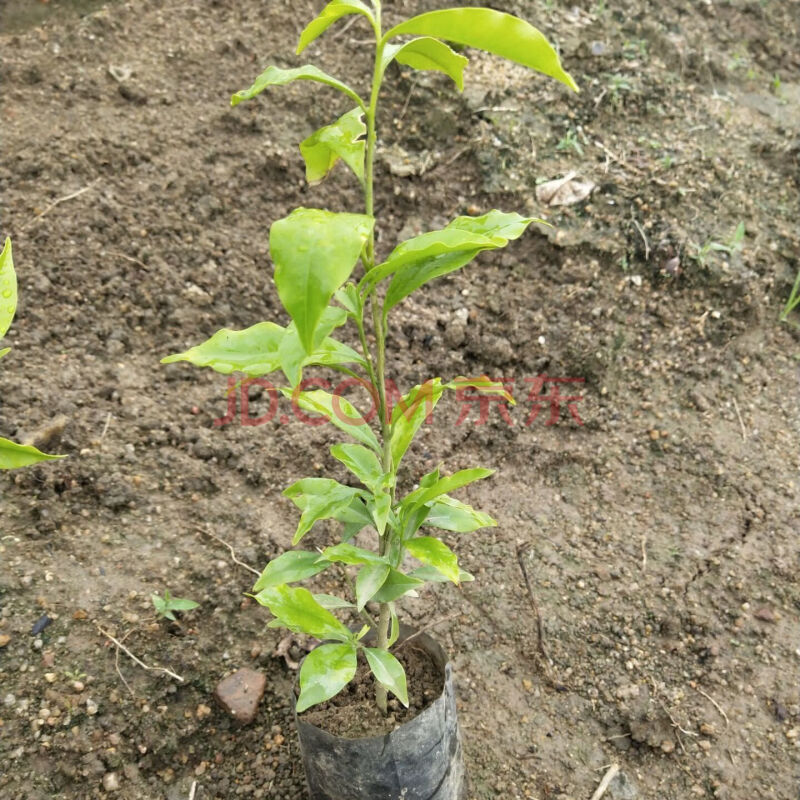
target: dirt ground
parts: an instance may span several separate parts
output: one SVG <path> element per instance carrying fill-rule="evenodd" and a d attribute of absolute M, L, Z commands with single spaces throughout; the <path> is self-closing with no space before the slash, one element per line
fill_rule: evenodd
<path fill-rule="evenodd" d="M 456 95 L 444 76 L 393 69 L 384 97 L 378 199 L 382 254 L 398 239 L 492 207 L 544 215 L 554 224 L 425 289 L 394 314 L 392 377 L 402 389 L 428 377 L 483 374 L 512 379 L 518 404 L 505 421 L 494 404 L 485 423 L 450 396 L 405 462 L 404 485 L 441 460 L 450 471 L 482 463 L 499 474 L 459 495 L 498 518 L 499 528 L 448 539 L 477 580 L 460 590 L 437 585 L 404 605 L 405 620 L 419 626 L 451 618 L 434 630 L 454 659 L 472 799 L 588 800 L 612 762 L 623 770 L 606 795 L 614 800 L 797 799 L 800 779 L 800 624 L 798 482 L 798 332 L 776 320 L 798 268 L 797 198 L 800 167 L 800 3 L 740 0 L 496 0 L 494 7 L 523 14 L 555 41 L 582 94 L 474 52 L 464 93 Z M 287 404 L 267 425 L 213 424 L 226 413 L 225 377 L 159 361 L 224 327 L 243 328 L 266 318 L 286 322 L 271 281 L 267 227 L 298 204 L 359 211 L 357 193 L 342 170 L 318 188 L 307 188 L 296 142 L 347 109 L 332 92 L 297 84 L 231 110 L 227 99 L 270 63 L 293 66 L 296 35 L 321 3 L 243 0 L 131 0 L 85 14 L 52 0 L 46 22 L 11 20 L 20 3 L 6 4 L 2 26 L 2 235 L 13 236 L 22 302 L 0 373 L 1 435 L 36 438 L 69 459 L 0 477 L 0 713 L 0 798 L 188 798 L 303 798 L 304 787 L 287 697 L 295 672 L 274 651 L 282 634 L 264 627 L 269 615 L 244 597 L 253 577 L 230 556 L 258 569 L 289 544 L 297 513 L 279 492 L 297 477 L 334 470 L 331 428 L 299 424 Z M 268 674 L 268 689 L 255 724 L 238 729 L 211 700 L 216 680 L 239 666 L 256 666 Z M 308 60 L 362 87 L 370 68 L 358 55 L 366 30 L 341 26 L 308 50 Z M 561 389 L 584 397 L 553 426 L 546 408 L 530 425 L 532 377 L 585 378 Z M 536 186 L 571 172 L 597 185 L 590 199 L 550 208 L 536 199 Z M 202 604 L 176 624 L 154 621 L 149 595 L 166 589 Z M 444 1 L 387 2 L 389 21 Z M 143 669 L 114 647 L 103 629 L 149 666 L 166 666 L 183 679 Z M 542 615 L 544 657 L 522 567 Z M 268 397 L 253 390 L 250 414 L 267 414 Z M 322 546 L 334 533 L 323 527 L 311 541 Z M 45 613 L 52 624 L 31 634 Z"/>

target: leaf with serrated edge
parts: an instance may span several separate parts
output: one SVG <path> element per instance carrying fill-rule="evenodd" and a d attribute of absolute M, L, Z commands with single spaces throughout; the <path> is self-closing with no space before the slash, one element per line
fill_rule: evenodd
<path fill-rule="evenodd" d="M 564 71 L 557 53 L 541 32 L 523 20 L 509 14 L 485 8 L 453 8 L 421 14 L 405 21 L 391 29 L 384 35 L 385 42 L 396 36 L 407 34 L 430 36 L 487 51 L 535 70 L 554 78 L 575 91 L 579 89 L 572 77 Z"/>
<path fill-rule="evenodd" d="M 409 704 L 405 671 L 397 658 L 387 651 L 376 648 L 364 648 L 364 652 L 372 672 L 378 682 L 386 689 L 394 694 L 406 708 Z"/>
<path fill-rule="evenodd" d="M 311 651 L 305 658 L 300 670 L 299 679 L 301 691 L 295 710 L 299 713 L 314 705 L 324 702 L 339 693 L 354 677 L 357 666 L 357 646 L 351 642 L 344 644 L 323 644 Z"/>

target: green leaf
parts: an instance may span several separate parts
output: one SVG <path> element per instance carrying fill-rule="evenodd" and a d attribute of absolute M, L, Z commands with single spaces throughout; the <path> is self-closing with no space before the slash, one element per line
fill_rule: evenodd
<path fill-rule="evenodd" d="M 344 524 L 344 530 L 342 534 L 342 541 L 347 542 L 365 527 L 373 524 L 372 518 L 363 501 L 360 497 L 356 497 L 349 506 L 341 509 L 334 514 L 334 518 Z"/>
<path fill-rule="evenodd" d="M 368 498 L 367 504 L 371 511 L 375 526 L 379 536 L 383 537 L 391 512 L 392 499 L 390 493 L 383 490 L 374 492 L 371 503 Z"/>
<path fill-rule="evenodd" d="M 421 524 L 455 532 L 464 533 L 488 527 L 497 527 L 497 522 L 490 516 L 477 510 L 472 507 L 446 495 L 443 495 L 430 504 L 429 511 Z"/>
<path fill-rule="evenodd" d="M 0 350 L 0 359 L 4 357 L 10 350 L 12 348 L 5 348 Z"/>
<path fill-rule="evenodd" d="M 173 610 L 184 611 L 190 610 L 199 607 L 199 603 L 196 602 L 187 598 L 172 597 L 170 600 L 170 606 Z"/>
<path fill-rule="evenodd" d="M 360 107 L 366 111 L 365 104 L 355 91 L 345 84 L 312 65 L 305 65 L 294 69 L 283 69 L 276 66 L 270 66 L 258 76 L 252 86 L 233 95 L 231 99 L 231 105 L 235 106 L 244 101 L 252 99 L 270 86 L 282 86 L 297 80 L 308 80 L 325 84 L 340 91 L 355 101 Z"/>
<path fill-rule="evenodd" d="M 403 667 L 395 657 L 386 650 L 365 647 L 364 651 L 371 670 L 377 681 L 386 689 L 396 696 L 404 706 L 408 707 L 409 703 L 408 699 L 406 677 Z"/>
<path fill-rule="evenodd" d="M 347 283 L 345 286 L 335 292 L 334 297 L 347 311 L 350 316 L 355 319 L 360 319 L 363 311 L 363 307 L 357 287 L 352 283 Z"/>
<path fill-rule="evenodd" d="M 360 490 L 345 486 L 333 480 L 324 478 L 307 478 L 301 480 L 284 490 L 283 494 L 294 502 L 303 512 L 292 542 L 294 546 L 308 533 L 317 521 L 333 517 L 351 504 L 354 498 L 360 494 Z"/>
<path fill-rule="evenodd" d="M 357 604 L 357 610 L 360 612 L 380 588 L 386 579 L 390 570 L 390 565 L 385 564 L 373 564 L 365 566 L 358 573 L 355 584 Z"/>
<path fill-rule="evenodd" d="M 363 185 L 364 178 L 366 143 L 363 137 L 367 129 L 363 119 L 364 112 L 361 108 L 357 108 L 339 118 L 337 122 L 318 130 L 300 144 L 300 149 L 306 164 L 306 179 L 311 184 L 322 181 L 340 159 L 348 165 Z"/>
<path fill-rule="evenodd" d="M 387 577 L 383 584 L 376 594 L 372 598 L 374 602 L 383 603 L 391 603 L 404 595 L 422 585 L 424 581 L 405 574 L 393 568 L 391 568 Z"/>
<path fill-rule="evenodd" d="M 320 605 L 329 610 L 351 608 L 355 608 L 354 604 L 340 598 L 327 594 L 314 594 L 313 597 Z"/>
<path fill-rule="evenodd" d="M 343 563 L 351 565 L 382 565 L 386 564 L 385 559 L 379 555 L 371 551 L 346 543 L 342 543 L 322 550 L 321 557 L 330 562 L 339 563 Z"/>
<path fill-rule="evenodd" d="M 336 444 L 330 448 L 331 454 L 342 463 L 367 487 L 373 492 L 377 492 L 384 479 L 384 475 L 381 464 L 376 454 L 362 445 L 351 443 Z"/>
<path fill-rule="evenodd" d="M 364 418 L 347 399 L 340 396 L 335 396 L 321 389 L 297 394 L 284 393 L 289 396 L 304 410 L 320 414 L 328 418 L 331 423 L 351 436 L 358 441 L 372 448 L 377 453 L 383 453 L 375 435 Z"/>
<path fill-rule="evenodd" d="M 500 381 L 492 381 L 489 377 L 484 375 L 477 378 L 472 378 L 458 377 L 452 381 L 444 385 L 444 388 L 459 391 L 463 391 L 469 389 L 474 389 L 482 394 L 493 395 L 499 395 L 503 397 L 505 401 L 512 405 L 516 404 L 514 398 L 506 389 L 504 384 Z"/>
<path fill-rule="evenodd" d="M 268 563 L 255 584 L 252 591 L 257 593 L 264 589 L 271 588 L 278 585 L 294 583 L 305 579 L 325 570 L 329 565 L 322 561 L 318 552 L 312 551 L 286 551 Z"/>
<path fill-rule="evenodd" d="M 453 79 L 460 92 L 464 89 L 463 73 L 468 62 L 467 58 L 457 53 L 441 41 L 428 37 L 421 37 L 399 45 L 386 45 L 381 69 L 385 70 L 393 59 L 417 70 L 429 70 L 443 72 Z"/>
<path fill-rule="evenodd" d="M 430 487 L 421 487 L 407 495 L 401 503 L 401 507 L 404 512 L 412 511 L 428 503 L 441 495 L 492 475 L 494 470 L 479 468 L 458 471 L 450 476 L 440 479 Z"/>
<path fill-rule="evenodd" d="M 17 301 L 17 280 L 13 262 L 11 238 L 6 237 L 3 249 L 0 253 L 0 339 L 4 336 L 10 327 L 16 311 Z M 5 349 L 0 355 L 1 358 L 9 349 Z"/>
<path fill-rule="evenodd" d="M 354 677 L 357 666 L 357 646 L 353 643 L 345 644 L 323 644 L 311 651 L 304 659 L 299 676 L 301 691 L 295 708 L 298 713 L 327 700 L 339 693 Z"/>
<path fill-rule="evenodd" d="M 394 469 L 395 473 L 402 459 L 418 430 L 432 412 L 442 395 L 443 389 L 439 377 L 416 386 L 404 395 L 392 411 L 390 445 Z"/>
<path fill-rule="evenodd" d="M 332 0 L 314 20 L 308 24 L 302 33 L 296 51 L 298 55 L 312 42 L 343 16 L 353 14 L 361 14 L 366 16 L 371 22 L 375 21 L 370 8 L 360 0 Z"/>
<path fill-rule="evenodd" d="M 241 331 L 222 329 L 205 342 L 179 354 L 170 355 L 160 361 L 165 364 L 186 361 L 198 367 L 209 367 L 215 371 L 224 374 L 240 371 L 250 377 L 258 377 L 277 370 L 280 366 L 279 349 L 286 332 L 284 328 L 272 322 L 262 322 Z"/>
<path fill-rule="evenodd" d="M 400 631 L 399 622 L 394 603 L 389 603 L 390 615 L 390 630 L 387 642 L 387 648 L 391 648 L 395 644 L 399 637 Z"/>
<path fill-rule="evenodd" d="M 572 77 L 562 69 L 558 55 L 542 33 L 525 21 L 506 13 L 484 8 L 453 8 L 423 14 L 412 18 L 394 27 L 385 34 L 384 41 L 399 35 L 410 34 L 436 37 L 449 41 L 487 51 L 535 70 L 554 78 L 577 92 L 578 88 Z"/>
<path fill-rule="evenodd" d="M 36 448 L 30 445 L 21 445 L 7 439 L 0 437 L 0 470 L 7 470 L 25 467 L 44 461 L 60 459 L 67 457 L 63 455 L 52 455 L 43 453 Z"/>
<path fill-rule="evenodd" d="M 313 595 L 306 589 L 299 587 L 294 588 L 284 585 L 262 590 L 254 597 L 258 602 L 269 609 L 283 627 L 297 633 L 304 633 L 321 640 L 330 639 L 345 642 L 352 641 L 352 635 L 349 629 L 314 599 Z"/>
<path fill-rule="evenodd" d="M 348 280 L 375 223 L 372 218 L 362 214 L 336 213 L 315 209 L 300 208 L 273 224 L 270 231 L 270 248 L 275 267 L 274 277 L 280 299 L 295 323 L 302 343 L 307 352 L 312 352 L 315 332 L 335 291 Z"/>
<path fill-rule="evenodd" d="M 308 354 L 302 344 L 294 321 L 289 325 L 279 347 L 278 358 L 282 369 L 292 387 L 296 386 L 302 381 L 302 368 L 312 365 L 328 366 L 342 364 L 355 363 L 365 365 L 364 359 L 352 348 L 328 336 L 333 329 L 345 323 L 347 319 L 347 312 L 341 308 L 329 306 L 324 310 L 314 334 L 313 343 L 313 352 Z"/>
<path fill-rule="evenodd" d="M 455 553 L 444 543 L 433 537 L 417 537 L 406 542 L 406 548 L 411 555 L 426 565 L 433 567 L 455 584 L 460 584 L 460 571 Z"/>
<path fill-rule="evenodd" d="M 438 583 L 449 582 L 450 578 L 444 575 L 437 569 L 431 566 L 424 566 L 413 570 L 409 574 L 426 582 L 433 582 Z M 459 569 L 459 583 L 475 581 L 474 576 L 462 569 Z"/>

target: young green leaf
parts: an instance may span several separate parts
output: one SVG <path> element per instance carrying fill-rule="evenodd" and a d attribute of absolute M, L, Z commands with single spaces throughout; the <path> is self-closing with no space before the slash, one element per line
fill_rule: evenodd
<path fill-rule="evenodd" d="M 384 535 L 391 512 L 392 499 L 390 492 L 383 490 L 377 490 L 372 497 L 367 499 L 367 505 L 371 512 L 377 532 L 381 537 Z"/>
<path fill-rule="evenodd" d="M 21 445 L 7 439 L 0 437 L 0 470 L 7 470 L 20 468 L 29 466 L 43 461 L 54 460 L 67 457 L 63 455 L 52 455 L 43 453 L 36 448 L 30 445 Z"/>
<path fill-rule="evenodd" d="M 299 68 L 289 69 L 283 69 L 276 66 L 270 66 L 260 74 L 249 88 L 235 93 L 231 99 L 231 106 L 235 106 L 242 102 L 253 98 L 270 86 L 282 86 L 297 80 L 308 80 L 325 84 L 340 91 L 352 99 L 366 112 L 366 108 L 363 101 L 355 91 L 345 84 L 312 65 L 305 65 Z"/>
<path fill-rule="evenodd" d="M 253 587 L 253 593 L 279 585 L 297 582 L 313 576 L 327 569 L 329 564 L 320 559 L 320 554 L 315 551 L 298 551 L 292 550 L 283 553 L 268 563 Z"/>
<path fill-rule="evenodd" d="M 333 24 L 345 15 L 358 14 L 364 15 L 370 22 L 374 22 L 374 17 L 369 7 L 360 0 L 332 0 L 314 20 L 308 24 L 302 33 L 296 51 L 298 55 L 313 41 L 326 31 Z"/>
<path fill-rule="evenodd" d="M 342 533 L 342 541 L 346 542 L 351 539 L 365 527 L 373 524 L 372 518 L 362 499 L 356 496 L 349 506 L 341 509 L 334 514 L 333 518 L 344 524 L 344 529 Z"/>
<path fill-rule="evenodd" d="M 505 401 L 512 405 L 516 405 L 513 396 L 506 389 L 504 384 L 500 381 L 492 381 L 489 377 L 484 375 L 478 378 L 472 378 L 458 377 L 452 381 L 444 385 L 444 388 L 459 391 L 463 391 L 469 389 L 473 389 L 483 394 L 502 396 Z"/>
<path fill-rule="evenodd" d="M 421 524 L 455 532 L 464 533 L 488 527 L 496 527 L 497 523 L 492 517 L 446 495 L 437 498 L 434 502 L 429 504 L 429 511 Z"/>
<path fill-rule="evenodd" d="M 307 352 L 312 352 L 315 332 L 335 291 L 348 280 L 374 225 L 373 218 L 360 214 L 336 213 L 315 209 L 300 208 L 273 224 L 270 231 L 270 250 L 275 266 L 274 278 L 281 301 L 295 323 L 302 343 Z"/>
<path fill-rule="evenodd" d="M 429 487 L 421 487 L 407 495 L 401 503 L 401 509 L 407 513 L 423 506 L 441 495 L 492 475 L 494 470 L 478 468 L 459 471 L 450 476 L 439 479 L 436 483 Z"/>
<path fill-rule="evenodd" d="M 163 598 L 156 594 L 152 594 L 151 599 L 155 610 L 158 615 L 166 618 L 172 621 L 176 620 L 173 611 L 186 611 L 199 607 L 198 603 L 189 599 L 185 598 L 172 597 L 169 590 L 165 590 Z"/>
<path fill-rule="evenodd" d="M 11 239 L 6 237 L 3 249 L 0 253 L 0 339 L 4 336 L 8 330 L 15 315 L 17 303 L 17 280 L 14 268 Z M 5 349 L 3 355 L 9 350 Z"/>
<path fill-rule="evenodd" d="M 297 633 L 304 633 L 321 640 L 332 639 L 343 642 L 353 641 L 350 630 L 319 603 L 308 590 L 300 587 L 294 588 L 283 585 L 262 590 L 254 597 L 258 602 L 269 609 L 283 627 Z"/>
<path fill-rule="evenodd" d="M 426 565 L 433 567 L 449 580 L 456 584 L 460 583 L 460 571 L 455 553 L 444 543 L 433 537 L 417 537 L 406 542 L 406 548 L 411 555 Z"/>
<path fill-rule="evenodd" d="M 390 448 L 395 471 L 417 432 L 426 419 L 432 412 L 442 395 L 443 389 L 440 379 L 436 378 L 416 386 L 405 395 L 392 410 Z"/>
<path fill-rule="evenodd" d="M 357 666 L 357 647 L 353 642 L 344 644 L 323 644 L 311 651 L 304 659 L 299 676 L 301 692 L 295 709 L 299 713 L 336 695 L 353 679 Z"/>
<path fill-rule="evenodd" d="M 360 612 L 380 588 L 383 584 L 389 574 L 390 568 L 388 564 L 371 564 L 363 567 L 357 575 L 355 587 L 357 604 L 357 610 Z"/>
<path fill-rule="evenodd" d="M 364 178 L 366 144 L 363 138 L 367 129 L 363 119 L 364 112 L 361 108 L 357 108 L 340 117 L 335 123 L 318 130 L 300 144 L 300 149 L 306 164 L 306 179 L 311 184 L 322 181 L 333 168 L 339 159 L 344 161 L 363 185 Z"/>
<path fill-rule="evenodd" d="M 372 672 L 378 682 L 385 688 L 396 696 L 404 706 L 408 707 L 407 685 L 405 672 L 400 662 L 392 654 L 385 650 L 365 647 L 364 652 Z"/>
<path fill-rule="evenodd" d="M 240 371 L 250 377 L 260 377 L 280 368 L 279 349 L 287 330 L 273 322 L 262 322 L 241 331 L 222 329 L 205 342 L 182 353 L 167 356 L 160 361 L 165 364 L 186 361 L 198 367 L 209 367 L 215 371 L 224 374 Z"/>
<path fill-rule="evenodd" d="M 331 423 L 351 436 L 358 441 L 372 448 L 377 453 L 381 454 L 382 450 L 375 435 L 364 418 L 347 399 L 340 396 L 335 396 L 321 390 L 293 394 L 285 392 L 303 410 L 320 414 L 328 418 Z"/>
<path fill-rule="evenodd" d="M 452 78 L 461 92 L 464 88 L 463 73 L 468 62 L 467 58 L 457 53 L 441 41 L 430 37 L 422 37 L 397 45 L 387 45 L 384 51 L 382 67 L 384 71 L 393 60 L 417 70 L 441 71 Z"/>
<path fill-rule="evenodd" d="M 319 478 L 307 478 L 296 482 L 285 490 L 283 494 L 294 502 L 303 511 L 292 543 L 294 547 L 311 529 L 317 521 L 331 518 L 344 509 L 350 506 L 354 498 L 360 495 L 360 490 L 345 486 L 331 479 Z"/>
<path fill-rule="evenodd" d="M 391 648 L 399 638 L 400 630 L 399 622 L 394 603 L 389 603 L 390 617 L 390 630 L 387 642 L 387 648 Z"/>
<path fill-rule="evenodd" d="M 431 566 L 423 566 L 410 571 L 410 575 L 426 582 L 443 583 L 449 582 L 450 578 L 444 575 L 437 569 Z M 462 569 L 459 569 L 459 583 L 475 581 L 474 576 Z"/>
<path fill-rule="evenodd" d="M 376 594 L 372 598 L 374 602 L 383 603 L 390 603 L 396 600 L 423 585 L 424 581 L 403 573 L 397 569 L 391 568 L 387 577 L 383 584 Z"/>
<path fill-rule="evenodd" d="M 377 492 L 384 478 L 382 466 L 376 454 L 362 445 L 351 443 L 336 444 L 330 448 L 331 454 L 342 463 L 367 487 L 373 492 Z"/>
<path fill-rule="evenodd" d="M 350 608 L 355 608 L 354 604 L 340 598 L 327 594 L 314 594 L 313 597 L 323 608 L 330 610 Z"/>
<path fill-rule="evenodd" d="M 9 352 L 11 348 L 2 348 L 4 349 L 0 349 L 0 359 L 2 359 Z"/>
<path fill-rule="evenodd" d="M 341 543 L 337 545 L 323 549 L 321 553 L 321 557 L 329 562 L 338 563 L 343 563 L 351 565 L 382 565 L 386 564 L 385 559 L 379 555 L 371 551 L 346 543 Z"/>
<path fill-rule="evenodd" d="M 363 307 L 357 287 L 352 283 L 347 283 L 345 286 L 335 292 L 334 297 L 336 301 L 345 308 L 350 316 L 355 319 L 360 319 L 363 311 Z"/>
<path fill-rule="evenodd" d="M 554 78 L 577 92 L 578 88 L 572 77 L 563 70 L 557 54 L 542 33 L 525 21 L 506 13 L 484 8 L 452 8 L 423 14 L 412 18 L 394 27 L 384 35 L 385 42 L 396 36 L 407 34 L 430 36 L 487 51 L 535 70 Z"/>

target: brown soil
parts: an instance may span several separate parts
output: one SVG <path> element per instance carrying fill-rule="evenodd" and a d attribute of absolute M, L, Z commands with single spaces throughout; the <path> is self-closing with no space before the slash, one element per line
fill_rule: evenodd
<path fill-rule="evenodd" d="M 384 735 L 414 718 L 440 696 L 444 687 L 444 677 L 427 652 L 410 644 L 396 649 L 392 652 L 403 665 L 407 675 L 409 707 L 405 707 L 390 694 L 388 703 L 389 715 L 384 718 L 375 705 L 375 683 L 366 660 L 360 657 L 356 676 L 343 692 L 330 700 L 303 713 L 301 719 L 335 735 L 347 738 Z"/>
<path fill-rule="evenodd" d="M 386 92 L 378 183 L 381 254 L 398 239 L 492 207 L 546 215 L 553 224 L 427 288 L 392 315 L 393 380 L 402 388 L 434 375 L 487 374 L 516 380 L 511 426 L 492 405 L 486 425 L 455 424 L 461 407 L 451 395 L 403 464 L 403 488 L 442 459 L 448 471 L 484 463 L 499 473 L 458 495 L 498 518 L 498 529 L 446 538 L 477 581 L 458 590 L 439 584 L 400 604 L 404 620 L 419 627 L 454 616 L 435 632 L 453 658 L 472 800 L 590 798 L 608 764 L 618 762 L 626 778 L 609 788 L 609 798 L 784 800 L 796 797 L 800 754 L 800 589 L 798 585 L 798 331 L 776 320 L 798 268 L 799 19 L 796 2 L 612 0 L 501 0 L 492 6 L 522 13 L 553 38 L 583 90 L 580 95 L 473 52 L 465 92 L 458 96 L 443 76 L 392 70 Z M 23 438 L 63 418 L 49 445 L 70 458 L 0 478 L 0 636 L 0 799 L 121 798 L 140 800 L 235 798 L 301 799 L 305 792 L 288 697 L 296 673 L 273 653 L 283 634 L 265 627 L 267 613 L 244 597 L 254 579 L 211 532 L 257 570 L 288 545 L 298 517 L 280 490 L 300 476 L 338 470 L 327 449 L 337 433 L 294 422 L 288 403 L 263 427 L 212 424 L 227 409 L 224 378 L 159 360 L 225 327 L 242 328 L 266 318 L 286 322 L 270 279 L 267 227 L 298 204 L 358 211 L 358 196 L 343 170 L 313 190 L 306 187 L 297 142 L 347 109 L 326 89 L 294 86 L 232 110 L 226 100 L 268 64 L 295 65 L 293 43 L 315 4 L 245 0 L 134 0 L 1 37 L 3 234 L 13 236 L 22 303 L 0 371 L 1 435 Z M 256 723 L 241 730 L 210 702 L 218 678 L 244 664 L 265 670 L 269 685 Z M 580 426 L 564 408 L 559 424 L 548 426 L 546 410 L 529 426 L 528 378 L 539 375 L 583 378 Z M 309 48 L 307 59 L 361 87 L 370 69 L 356 56 L 365 32 L 358 24 Z M 591 199 L 570 207 L 542 208 L 535 186 L 571 171 L 598 184 Z M 176 626 L 153 620 L 149 594 L 165 590 L 202 603 Z M 537 626 L 516 555 L 519 544 L 542 617 L 549 666 L 536 645 Z M 389 22 L 418 9 L 452 5 L 448 0 L 387 2 Z M 167 666 L 184 680 L 143 669 L 117 650 L 99 626 L 149 665 Z M 740 221 L 747 236 L 731 254 L 711 245 L 729 243 Z M 335 542 L 335 531 L 324 527 L 308 538 L 312 547 Z M 252 391 L 251 415 L 267 413 L 268 396 Z M 337 593 L 334 577 L 321 576 L 314 589 Z M 44 612 L 54 621 L 36 636 L 31 629 Z"/>

